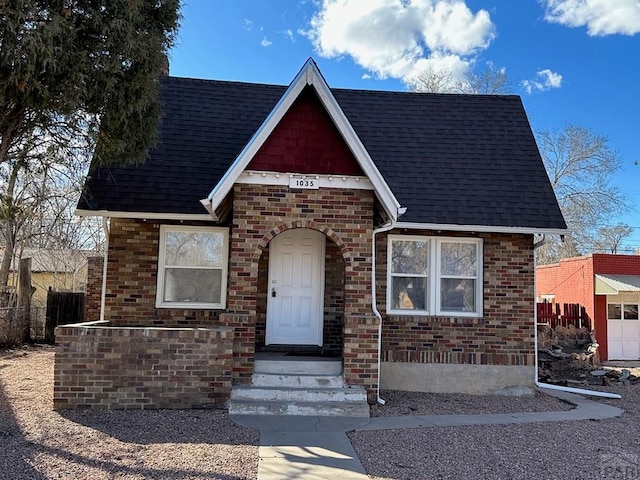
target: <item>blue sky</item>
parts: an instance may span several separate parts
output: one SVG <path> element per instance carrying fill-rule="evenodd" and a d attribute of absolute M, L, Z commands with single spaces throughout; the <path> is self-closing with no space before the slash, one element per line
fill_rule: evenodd
<path fill-rule="evenodd" d="M 612 183 L 628 196 L 633 209 L 627 215 L 611 219 L 612 225 L 621 221 L 635 228 L 624 248 L 640 247 L 640 164 L 640 109 L 640 2 L 635 0 L 248 0 L 185 0 L 182 24 L 176 46 L 170 55 L 171 75 L 187 77 L 281 84 L 288 85 L 309 56 L 315 58 L 330 87 L 405 91 L 411 76 L 427 68 L 438 70 L 445 68 L 457 75 L 490 62 L 496 70 L 504 68 L 513 85 L 513 93 L 521 95 L 534 130 L 562 128 L 566 123 L 582 126 L 608 138 L 610 147 L 618 152 L 622 166 Z"/>

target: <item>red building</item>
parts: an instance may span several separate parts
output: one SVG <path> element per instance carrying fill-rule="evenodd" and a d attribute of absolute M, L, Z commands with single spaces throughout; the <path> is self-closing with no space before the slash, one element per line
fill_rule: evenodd
<path fill-rule="evenodd" d="M 547 300 L 557 303 L 577 303 L 585 307 L 586 314 L 594 328 L 597 340 L 600 344 L 600 357 L 604 360 L 640 360 L 640 321 L 638 312 L 640 303 L 640 255 L 592 254 L 588 256 L 563 259 L 557 264 L 537 266 L 536 271 L 536 296 L 538 301 Z"/>

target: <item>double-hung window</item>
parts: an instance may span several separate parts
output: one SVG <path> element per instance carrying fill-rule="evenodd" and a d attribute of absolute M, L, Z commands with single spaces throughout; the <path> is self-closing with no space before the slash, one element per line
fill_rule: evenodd
<path fill-rule="evenodd" d="M 458 316 L 482 316 L 482 240 L 469 238 L 390 235 L 388 245 L 388 266 L 387 309 L 388 313 L 396 314 Z"/>
<path fill-rule="evenodd" d="M 185 308 L 220 309 L 225 308 L 228 252 L 228 230 L 223 228 L 175 226 L 161 225 L 160 230 L 158 281 L 156 307 Z"/>

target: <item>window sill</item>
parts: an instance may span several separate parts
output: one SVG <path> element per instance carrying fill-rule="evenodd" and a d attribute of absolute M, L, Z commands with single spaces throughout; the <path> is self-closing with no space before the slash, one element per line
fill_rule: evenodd
<path fill-rule="evenodd" d="M 189 302 L 183 302 L 179 303 L 157 303 L 154 308 L 161 309 L 169 309 L 192 310 L 223 310 L 227 307 L 223 304 L 212 304 Z"/>

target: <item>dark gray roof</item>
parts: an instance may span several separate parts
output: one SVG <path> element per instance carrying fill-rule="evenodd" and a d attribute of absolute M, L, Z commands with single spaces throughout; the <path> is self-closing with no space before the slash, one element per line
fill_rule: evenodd
<path fill-rule="evenodd" d="M 565 225 L 543 165 L 520 98 L 516 96 L 454 95 L 332 89 L 334 96 L 379 170 L 400 202 L 407 210 L 400 220 L 404 222 L 555 229 L 564 229 Z M 286 90 L 284 86 L 166 77 L 163 81 L 161 94 L 164 116 L 160 129 L 160 144 L 150 152 L 150 158 L 145 164 L 134 167 L 104 167 L 93 171 L 85 186 L 85 194 L 78 204 L 78 209 L 141 212 L 199 214 L 206 213 L 199 200 L 207 196 L 266 118 Z"/>

